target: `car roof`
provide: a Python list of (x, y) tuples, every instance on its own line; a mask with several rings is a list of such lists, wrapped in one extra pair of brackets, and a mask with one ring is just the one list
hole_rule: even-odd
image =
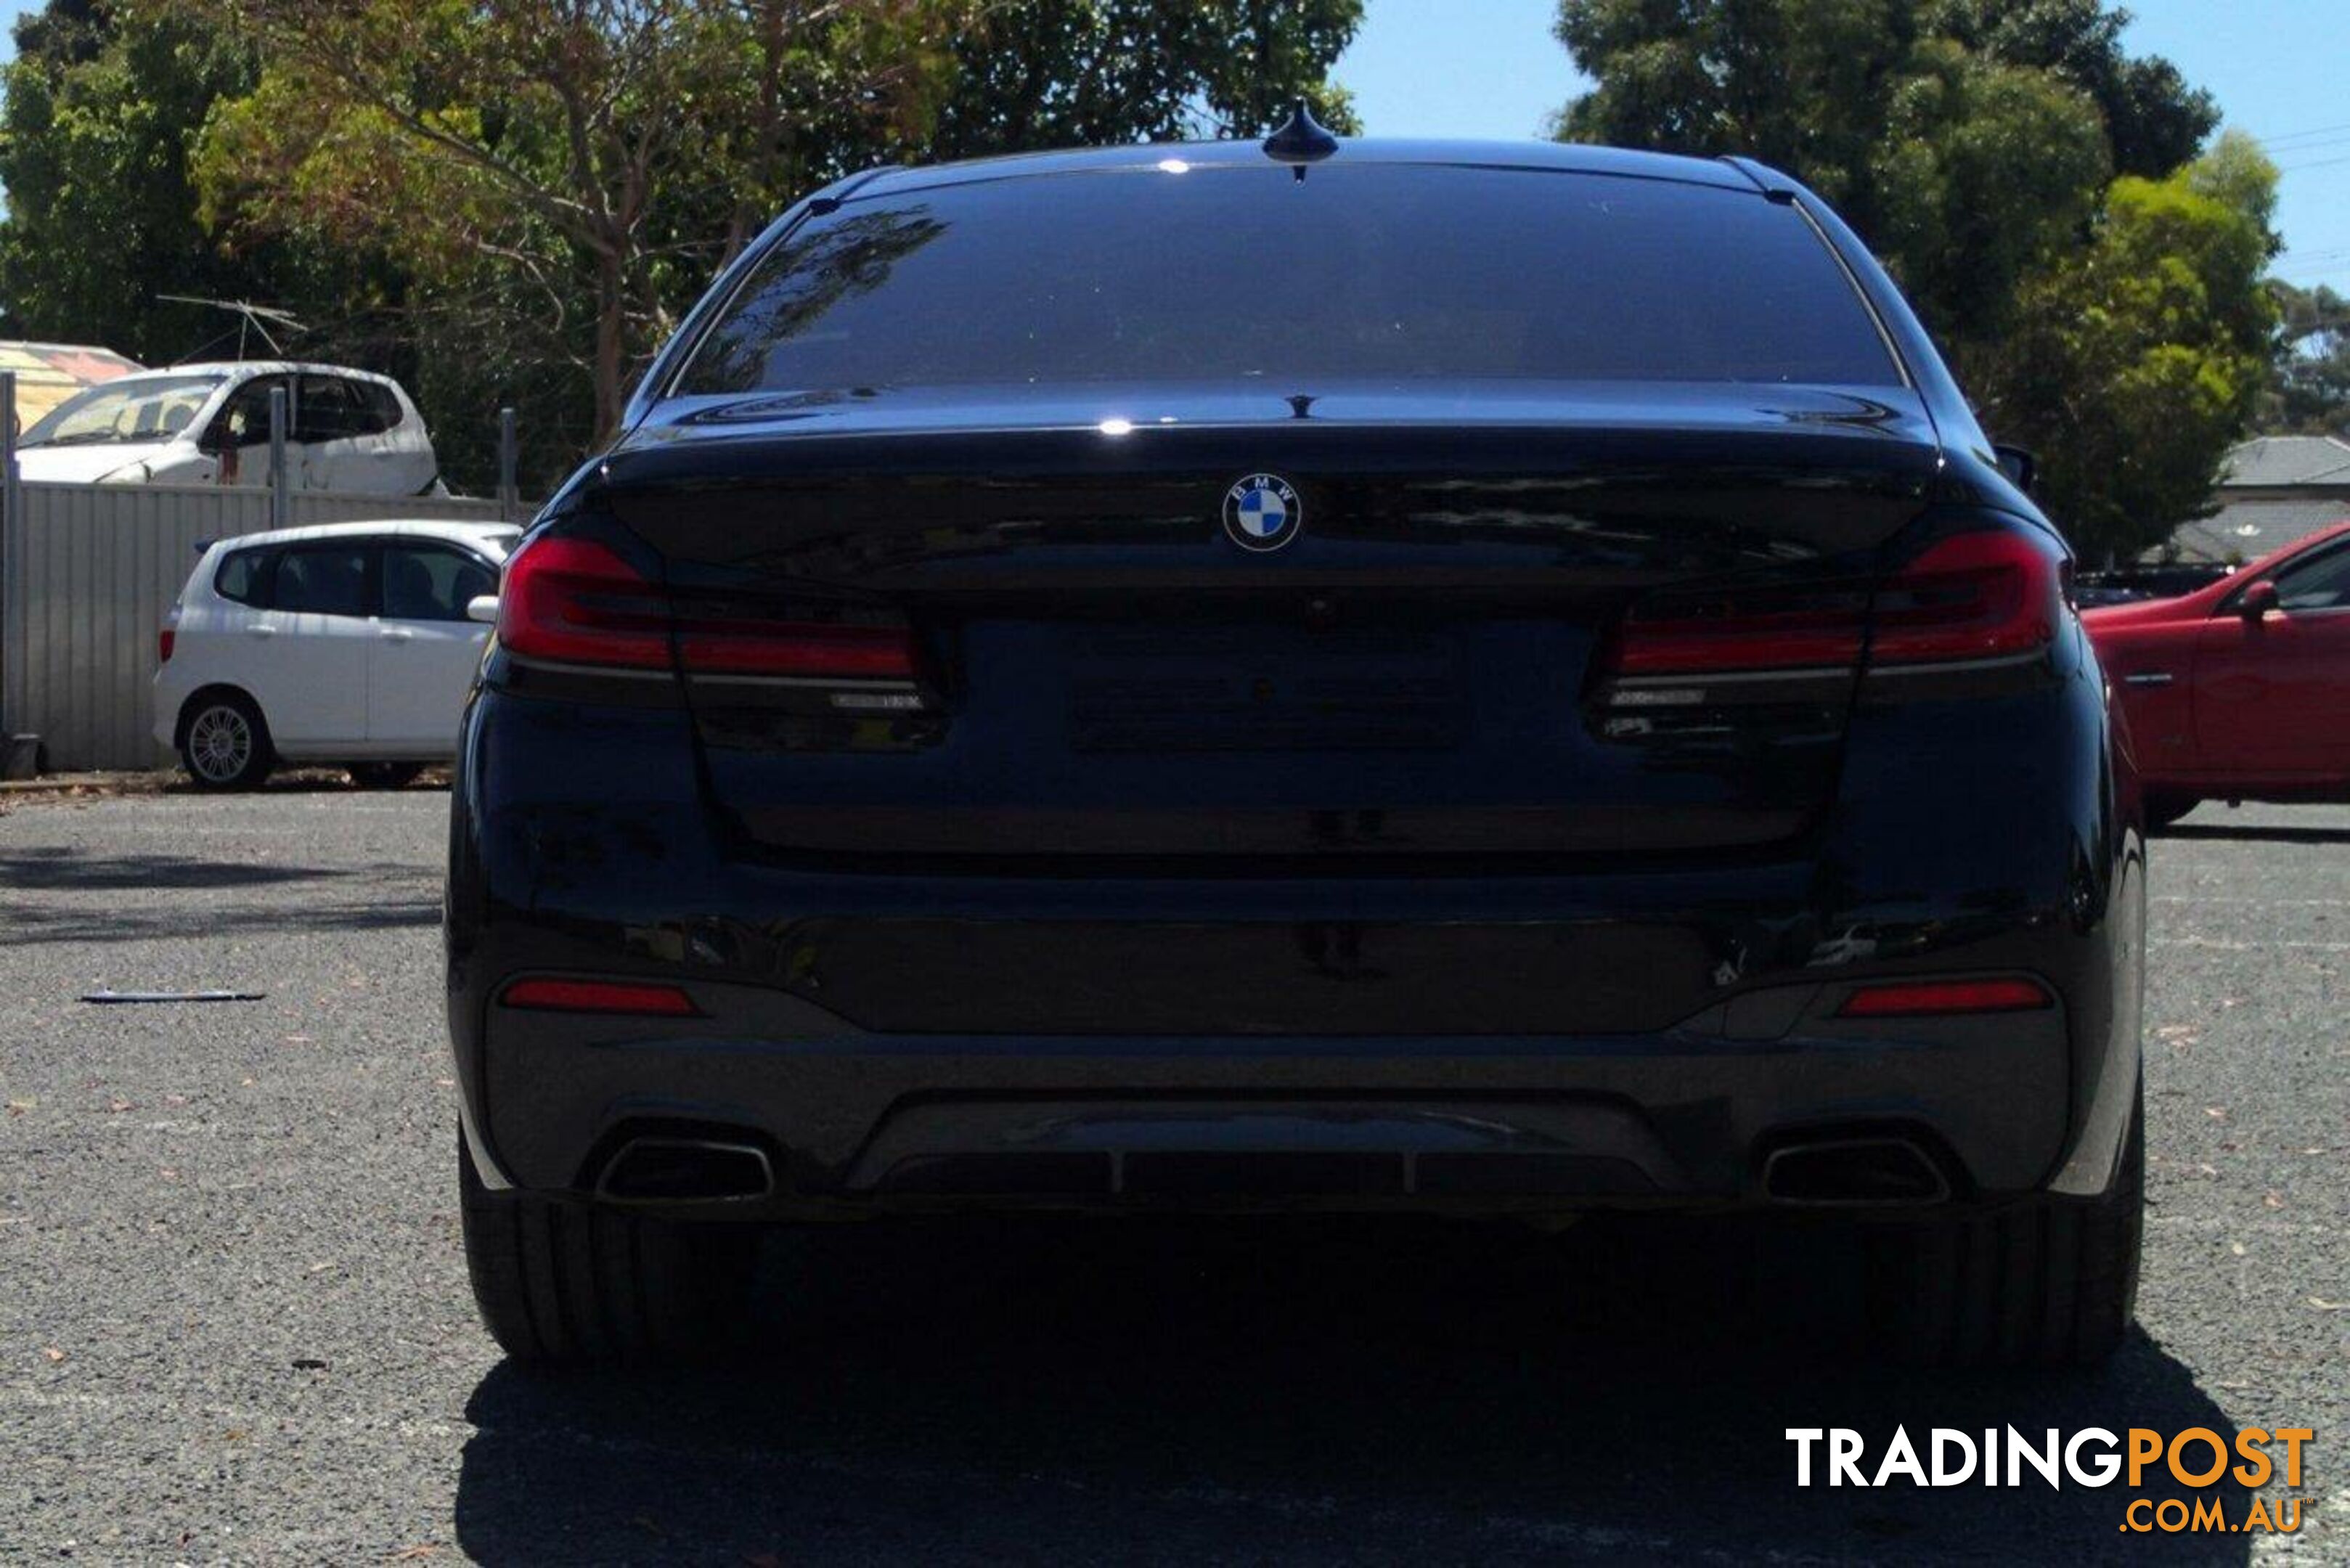
[(439, 538), (474, 544), (501, 534), (518, 537), (524, 530), (523, 523), (489, 520), (418, 518), (414, 519), (384, 519), (307, 525), (223, 537), (207, 545), (207, 554), (234, 549), (360, 536), (390, 536)]
[[(1311, 169), (1370, 165), (1503, 169), (1612, 175), (1672, 181), (1761, 194), (1766, 188), (1761, 180), (1728, 161), (1599, 146), (1531, 140), (1500, 140), (1371, 138), (1340, 139), (1336, 153)], [(931, 165), (893, 167), (876, 171), (830, 193), (843, 199), (1031, 176), (1151, 169), (1176, 161), (1194, 168), (1278, 168), (1255, 140), (1159, 143), (1031, 153)]]
[(309, 374), (341, 377), (377, 382), (396, 388), (398, 383), (388, 376), (357, 368), (320, 362), (251, 359), (233, 361), (203, 361), (146, 369), (101, 384), (110, 386), (140, 380), (203, 375), (244, 375)]

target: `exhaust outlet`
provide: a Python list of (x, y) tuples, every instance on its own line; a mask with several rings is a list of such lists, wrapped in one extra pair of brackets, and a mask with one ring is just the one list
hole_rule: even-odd
[(678, 1136), (643, 1136), (625, 1143), (606, 1164), (595, 1187), (598, 1198), (618, 1202), (733, 1202), (765, 1199), (776, 1190), (773, 1167), (764, 1148), (745, 1142)]
[(1774, 1147), (1765, 1162), (1762, 1178), (1766, 1197), (1778, 1203), (1812, 1206), (1923, 1205), (1947, 1201), (1952, 1189), (1939, 1164), (1913, 1140), (1895, 1135), (1797, 1139)]

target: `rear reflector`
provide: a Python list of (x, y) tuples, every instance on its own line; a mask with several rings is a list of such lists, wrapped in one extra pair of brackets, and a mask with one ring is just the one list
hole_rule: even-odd
[(733, 602), (671, 597), (614, 549), (593, 540), (542, 535), (508, 560), (499, 597), (498, 639), (504, 650), (522, 659), (551, 663), (666, 672), (675, 667), (689, 674), (911, 680), (917, 671), (912, 633), (905, 625), (777, 618), (747, 612)]
[(1990, 1013), (2043, 1010), (2053, 1005), (2053, 998), (2038, 981), (2017, 979), (1901, 982), (1864, 985), (1851, 992), (1838, 1010), (1839, 1017), (1890, 1017), (1937, 1014)]
[(159, 663), (168, 663), (172, 657), (175, 647), (175, 628), (166, 627), (160, 630), (158, 641), (159, 650)]
[(676, 986), (585, 980), (532, 979), (517, 981), (508, 985), (498, 999), (504, 1007), (525, 1010), (675, 1017), (696, 1016), (701, 1012), (685, 991)]

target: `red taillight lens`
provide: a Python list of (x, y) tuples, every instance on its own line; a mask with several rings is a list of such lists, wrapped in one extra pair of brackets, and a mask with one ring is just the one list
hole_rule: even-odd
[(608, 546), (588, 540), (546, 535), (529, 542), (506, 562), (499, 595), (498, 641), (506, 651), (525, 659), (552, 662), (639, 669), (670, 668), (670, 614), (660, 589)]
[(1854, 667), (1861, 656), (1866, 633), (1867, 596), (1866, 584), (1839, 583), (1803, 588), (1771, 588), (1712, 596), (1668, 596), (1635, 609), (1621, 627), (1616, 650), (1616, 670), (1624, 676), (1665, 676)]
[(911, 634), (905, 628), (681, 615), (679, 632), (679, 656), (689, 672), (911, 679), (916, 671)]
[(1661, 594), (1635, 607), (1619, 626), (1612, 649), (1611, 676), (1656, 681), (1674, 678), (1854, 670), (1865, 659), (1871, 667), (1962, 662), (2033, 653), (2053, 641), (2063, 601), (2062, 564), (2055, 549), (2006, 529), (1985, 529), (1943, 538), (1881, 585), (1848, 579), (1816, 584)]
[(669, 670), (674, 661), (688, 673), (912, 680), (916, 670), (913, 638), (906, 627), (787, 619), (742, 614), (729, 604), (671, 597), (612, 548), (596, 541), (546, 535), (526, 545), (507, 562), (500, 595), (498, 641), (512, 655), (545, 662), (643, 670)]
[(160, 630), (158, 639), (159, 655), (159, 663), (168, 663), (173, 656), (176, 638), (175, 628), (166, 626)]
[(1851, 992), (1838, 1010), (1839, 1017), (1895, 1017), (1936, 1014), (1986, 1013), (2043, 1010), (2053, 1005), (2053, 999), (2040, 983), (2022, 978), (1960, 981), (1890, 982), (1865, 985)]
[(1991, 529), (1952, 535), (1935, 544), (1877, 591), (1869, 659), (1873, 665), (1962, 661), (2012, 657), (2034, 652), (2054, 641), (2063, 600), (2060, 559), (2054, 551), (2017, 532)]
[(498, 998), (504, 1007), (525, 1010), (674, 1017), (697, 1016), (700, 1011), (685, 990), (671, 985), (567, 979), (532, 979), (517, 981), (508, 985)]

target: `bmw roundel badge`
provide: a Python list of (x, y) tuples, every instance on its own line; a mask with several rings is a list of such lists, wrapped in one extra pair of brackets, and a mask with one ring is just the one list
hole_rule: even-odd
[(1301, 530), (1303, 504), (1295, 490), (1284, 480), (1268, 473), (1256, 473), (1240, 480), (1229, 489), (1223, 503), (1223, 526), (1230, 539), (1244, 549), (1262, 552), (1281, 548), (1293, 541)]

